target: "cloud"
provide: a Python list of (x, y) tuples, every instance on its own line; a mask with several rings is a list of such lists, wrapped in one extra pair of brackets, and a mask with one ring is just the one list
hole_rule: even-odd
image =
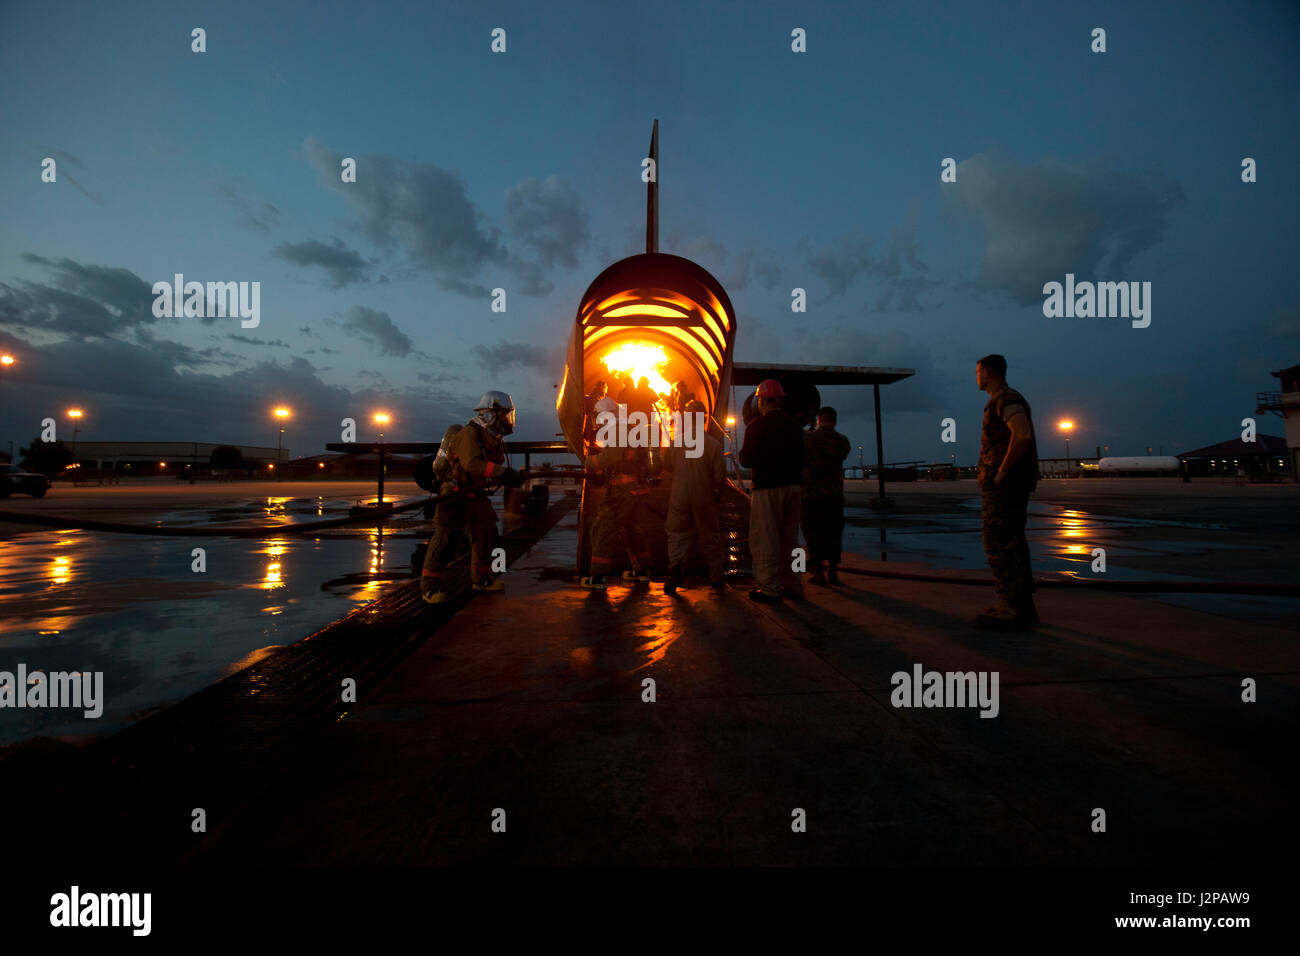
[(879, 268), (870, 251), (874, 240), (858, 235), (847, 235), (811, 255), (805, 260), (813, 273), (824, 281), (829, 288), (828, 299), (843, 294), (859, 275), (869, 273)]
[(54, 260), (26, 252), (21, 258), (26, 262), (42, 266), (52, 273), (50, 285), (20, 280), (16, 287), (0, 282), (0, 325), (57, 333), (78, 338), (104, 337), (138, 326), (154, 324), (159, 321), (152, 313), (154, 297), (149, 283), (127, 269), (83, 264), (67, 258)]
[(509, 249), (502, 240), (501, 230), (470, 201), (464, 181), (457, 174), (431, 163), (411, 163), (378, 153), (359, 157), (357, 182), (343, 183), (340, 177), (342, 155), (310, 139), (303, 144), (308, 163), (317, 170), (323, 184), (343, 197), (358, 215), (362, 232), (383, 250), (404, 250), (413, 266), (431, 275), (439, 288), (472, 298), (487, 298), (490, 286), (475, 280), (483, 270), (495, 267), (515, 278), (514, 292), (541, 297), (554, 289), (542, 270), (555, 264), (576, 264), (576, 250), (586, 242), (586, 217), (571, 189), (554, 176), (540, 183), (532, 179), (513, 188), (506, 196), (507, 219), (514, 236), (527, 248), (541, 257), (537, 262)]
[(346, 334), (367, 342), (381, 354), (402, 357), (409, 355), (413, 349), (413, 341), (396, 326), (387, 313), (370, 309), (356, 304), (344, 314), (342, 329)]
[(85, 163), (76, 156), (65, 151), (54, 149), (47, 149), (44, 154), (55, 159), (59, 165), (58, 174), (59, 179), (70, 184), (88, 199), (102, 206), (104, 202), (102, 195), (89, 190), (75, 177), (66, 168), (70, 166), (79, 169), (86, 169)]
[(406, 163), (382, 154), (359, 157), (357, 183), (342, 183), (339, 176), (343, 156), (310, 139), (303, 145), (309, 162), (315, 168), (325, 184), (342, 195), (359, 215), (362, 228), (370, 240), (382, 248), (403, 247), (414, 262), (438, 276), (456, 278), (475, 275), (486, 263), (503, 263), (508, 255), (499, 240), (499, 231), (486, 222), (468, 197), (464, 182), (455, 174), (430, 163)]
[(264, 340), (236, 333), (227, 333), (226, 338), (240, 343), (263, 346), (282, 348), (290, 348), (288, 344), (279, 339), (269, 340)]
[(1116, 280), (1133, 278), (1125, 273), (1134, 257), (1158, 243), (1164, 234), (1172, 209), (1186, 197), (1180, 184), (1170, 176), (1155, 171), (1127, 172), (1104, 160), (1072, 165), (1049, 159), (1030, 165), (1017, 164), (993, 152), (970, 157), (956, 167), (957, 182), (944, 186), (944, 194), (952, 208), (976, 218), (987, 235), (979, 285), (1005, 294), (1020, 305), (1041, 302), (1044, 282), (1062, 280), (1067, 271), (1086, 279)]
[(480, 345), (474, 346), (473, 350), (483, 365), (489, 368), (507, 368), (513, 366), (546, 370), (554, 369), (558, 363), (551, 349), (522, 343), (503, 342), (495, 346), (488, 347)]
[(314, 240), (308, 240), (297, 243), (281, 243), (272, 250), (272, 255), (294, 264), (304, 266), (319, 265), (327, 271), (335, 288), (341, 288), (349, 284), (365, 281), (366, 262), (356, 251), (348, 249), (342, 241), (336, 239), (333, 246)]
[[(195, 365), (215, 349), (193, 350), (178, 343), (152, 339), (139, 343), (110, 339), (89, 342), (68, 340), (41, 346), (0, 332), (0, 345), (23, 356), (22, 366), (14, 366), (15, 381), (4, 410), (18, 421), (37, 422), (75, 400), (87, 409), (81, 433), (85, 440), (157, 441), (210, 441), (275, 446), (275, 432), (268, 420), (268, 408), (283, 402), (295, 409), (284, 441), (297, 455), (323, 451), (326, 442), (339, 440), (339, 422), (347, 416), (359, 420), (366, 409), (383, 406), (393, 413), (403, 439), (434, 440), (442, 434), (444, 420), (463, 420), (463, 407), (469, 399), (433, 385), (385, 388), (381, 394), (369, 388), (352, 389), (322, 382), (319, 369), (298, 355), (283, 363), (267, 360), (222, 375), (177, 368), (177, 361)], [(35, 434), (13, 435), (24, 443)]]
[(247, 202), (230, 184), (221, 183), (214, 186), (214, 193), (228, 202), (241, 213), (244, 223), (263, 232), (268, 232), (271, 227), (278, 224), (279, 216), (279, 209), (267, 201), (256, 205)]
[(505, 198), (505, 223), (510, 232), (536, 251), (541, 266), (550, 267), (556, 263), (571, 268), (577, 265), (576, 253), (587, 244), (590, 237), (587, 216), (579, 196), (568, 183), (553, 175), (544, 180), (529, 179), (511, 188)]

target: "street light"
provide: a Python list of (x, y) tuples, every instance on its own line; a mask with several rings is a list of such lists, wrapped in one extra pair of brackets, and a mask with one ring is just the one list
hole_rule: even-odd
[(67, 415), (74, 420), (74, 436), (72, 452), (75, 465), (76, 457), (76, 451), (77, 437), (79, 429), (79, 422), (83, 415), (83, 411), (80, 408), (68, 409)]
[[(15, 357), (9, 354), (2, 354), (0, 357), (0, 367), (7, 371), (10, 368), (15, 364)], [(9, 442), (9, 458), (12, 463), (13, 457), (13, 443), (11, 439)]]
[(1068, 477), (1070, 469), (1070, 462), (1069, 441), (1070, 433), (1074, 427), (1074, 422), (1070, 420), (1061, 420), (1058, 424), (1058, 429), (1065, 433), (1066, 455), (1066, 476)]
[(283, 407), (278, 407), (274, 409), (273, 414), (280, 420), (281, 424), (279, 428), (279, 437), (277, 447), (277, 464), (282, 462), (282, 442), (284, 431), (284, 423), (290, 415), (290, 409)]
[(378, 473), (378, 495), (377, 506), (383, 507), (384, 499), (384, 474), (385, 468), (383, 442), (383, 428), (391, 422), (391, 416), (385, 412), (376, 412), (373, 421), (379, 426), (379, 450)]

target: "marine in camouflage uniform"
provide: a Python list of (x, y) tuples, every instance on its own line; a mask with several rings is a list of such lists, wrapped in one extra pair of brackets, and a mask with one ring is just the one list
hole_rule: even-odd
[[(977, 364), (977, 382), (990, 396), (984, 411), (978, 472), (984, 549), (996, 583), (996, 592), (1002, 603), (989, 608), (976, 617), (976, 623), (987, 626), (1021, 628), (1039, 623), (1032, 596), (1035, 589), (1025, 531), (1028, 499), (1037, 482), (1038, 472), (1036, 446), (1029, 403), (1020, 393), (1005, 383), (1005, 358), (990, 355)], [(1016, 433), (1027, 436), (1027, 446), (1016, 460), (1006, 463)]]
[(804, 433), (804, 460), (802, 502), (802, 526), (810, 564), (814, 572), (809, 582), (817, 585), (838, 584), (837, 566), (841, 559), (844, 518), (843, 463), (851, 451), (849, 439), (834, 429), (838, 414), (828, 406), (818, 412), (818, 428)]

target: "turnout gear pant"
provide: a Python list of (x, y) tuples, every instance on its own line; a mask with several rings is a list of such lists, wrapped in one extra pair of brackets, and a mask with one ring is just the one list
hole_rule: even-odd
[(1029, 491), (1028, 487), (1000, 486), (990, 483), (981, 489), (981, 510), (984, 549), (996, 583), (996, 593), (1007, 604), (1018, 609), (1032, 602), (1032, 594), (1036, 590), (1032, 575), (1030, 557), (1025, 531)]
[(706, 500), (697, 495), (677, 496), (671, 500), (667, 516), (666, 527), (669, 565), (684, 567), (693, 536), (697, 538), (701, 553), (707, 563), (710, 579), (716, 581), (723, 578), (725, 571), (722, 539), (718, 517), (718, 505), (710, 494)]
[(791, 594), (802, 594), (802, 585), (798, 573), (793, 570), (793, 550), (797, 547), (801, 508), (801, 488), (795, 485), (753, 491), (751, 507), (749, 540), (754, 576), (762, 591), (771, 596), (781, 596), (783, 586)]
[(637, 567), (649, 567), (654, 559), (649, 543), (638, 530), (637, 523), (641, 495), (634, 494), (632, 489), (641, 490), (635, 483), (619, 483), (608, 486), (597, 510), (592, 529), (591, 575), (608, 574), (619, 551), (620, 538), (624, 537)]
[(840, 563), (842, 548), (842, 536), (844, 525), (844, 506), (842, 496), (819, 495), (803, 497), (802, 527), (807, 546), (810, 567), (818, 567), (824, 561), (834, 564)]
[(421, 590), (427, 593), (444, 590), (446, 568), (453, 558), (463, 535), (468, 531), (471, 547), (470, 568), (472, 580), (478, 581), (492, 576), (491, 563), (493, 550), (497, 545), (497, 517), (491, 501), (481, 495), (472, 495), (459, 499), (439, 503), (435, 516), (435, 530), (428, 547), (421, 577)]

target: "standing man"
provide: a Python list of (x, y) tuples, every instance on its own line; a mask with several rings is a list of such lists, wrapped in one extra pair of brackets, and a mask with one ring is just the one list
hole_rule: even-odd
[[(817, 429), (803, 433), (804, 448), (803, 493), (802, 498), (803, 530), (810, 563), (815, 568), (809, 583), (820, 586), (839, 584), (837, 568), (841, 558), (844, 521), (843, 464), (851, 449), (849, 439), (835, 429), (837, 414), (835, 409), (826, 405), (817, 414)], [(828, 570), (823, 570), (823, 563), (829, 565)]]
[(984, 411), (978, 477), (982, 497), (981, 508), (984, 546), (1001, 604), (991, 606), (974, 619), (980, 626), (1019, 629), (1035, 626), (1039, 620), (1032, 596), (1035, 589), (1025, 531), (1028, 498), (1037, 483), (1038, 471), (1035, 436), (1028, 401), (1006, 383), (1007, 362), (1003, 356), (992, 353), (977, 362), (977, 386), (990, 395)]
[[(486, 392), (474, 410), (476, 414), (454, 437), (450, 457), (452, 462), (450, 473), (453, 485), (464, 494), (464, 521), (471, 543), (471, 578), (474, 590), (499, 591), (504, 589), (504, 582), (495, 576), (491, 566), (492, 554), (497, 542), (497, 516), (489, 496), (488, 486), (500, 483), (508, 487), (519, 487), (525, 480), (523, 475), (505, 465), (505, 436), (514, 431), (515, 409), (509, 394), (495, 390)], [(431, 541), (422, 575), (421, 591), (426, 603), (441, 603), (447, 596), (442, 586), (446, 565), (451, 553), (443, 548), (435, 549)]]
[(665, 451), (664, 468), (674, 473), (666, 524), (669, 564), (668, 578), (663, 591), (672, 596), (683, 583), (684, 567), (693, 535), (698, 539), (699, 547), (708, 567), (711, 586), (720, 591), (725, 587), (724, 555), (718, 516), (718, 499), (726, 480), (723, 448), (718, 440), (707, 433), (708, 423), (705, 406), (697, 400), (689, 400), (683, 408), (682, 428), (687, 429), (687, 416), (699, 416), (690, 418), (693, 435), (699, 437), (701, 454), (694, 458), (687, 456), (685, 444), (671, 446)]
[[(633, 568), (623, 574), (624, 580), (649, 581), (653, 553), (649, 542), (639, 531), (641, 504), (649, 490), (646, 483), (648, 465), (646, 448), (640, 447), (620, 447), (615, 439), (603, 448), (597, 448), (587, 460), (587, 470), (595, 474), (597, 482), (606, 486), (592, 525), (590, 573), (579, 581), (582, 587), (604, 590), (607, 586), (607, 575), (620, 550), (620, 539), (625, 538), (628, 553), (632, 555)], [(616, 404), (606, 397), (597, 404), (597, 430), (617, 417)]]
[(759, 602), (777, 603), (784, 593), (793, 600), (803, 600), (802, 582), (792, 567), (793, 553), (798, 544), (804, 447), (801, 424), (781, 410), (781, 400), (786, 395), (779, 382), (770, 378), (762, 382), (756, 392), (760, 414), (746, 426), (744, 441), (738, 457), (741, 465), (752, 470), (753, 478), (749, 539), (754, 575), (758, 586), (750, 592), (750, 598)]

